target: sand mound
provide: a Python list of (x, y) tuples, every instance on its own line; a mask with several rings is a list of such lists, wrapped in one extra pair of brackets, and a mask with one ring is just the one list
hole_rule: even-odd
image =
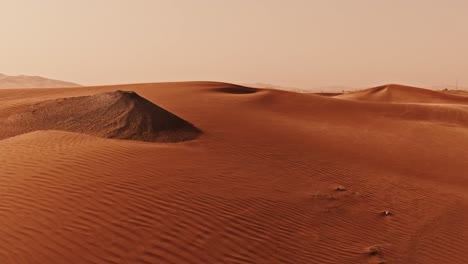
[(58, 130), (82, 133), (107, 138), (123, 139), (160, 142), (179, 142), (193, 139), (199, 135), (200, 131), (190, 123), (163, 109), (133, 92), (119, 91), (103, 93), (90, 96), (73, 97), (46, 101), (33, 105), (27, 110), (8, 117), (5, 122), (7, 126), (14, 128), (12, 132), (16, 135), (39, 130)]
[(434, 91), (426, 89), (407, 86), (390, 84), (359, 91), (345, 94), (334, 97), (337, 98), (362, 101), (367, 101), (391, 103), (439, 103), (462, 104), (468, 104), (468, 98), (446, 93)]

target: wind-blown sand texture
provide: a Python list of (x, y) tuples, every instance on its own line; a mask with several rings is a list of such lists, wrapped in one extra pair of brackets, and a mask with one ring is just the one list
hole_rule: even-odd
[[(386, 86), (332, 97), (244, 87), (224, 83), (188, 82), (57, 89), (0, 90), (0, 120), (24, 120), (0, 128), (0, 181), (0, 263), (330, 263), (466, 263), (468, 253), (466, 239), (468, 235), (468, 97), (403, 86)], [(95, 128), (105, 120), (82, 125), (84, 131), (66, 129), (43, 118), (18, 118), (32, 110), (50, 112), (61, 120), (73, 110), (57, 105), (68, 100), (91, 100), (92, 96), (117, 95), (116, 90), (133, 91), (141, 97), (177, 116), (203, 131), (197, 139), (176, 143), (160, 143), (102, 138), (84, 133), (87, 126)], [(145, 107), (132, 120), (148, 113)], [(19, 133), (25, 123), (30, 124), (24, 134)], [(119, 105), (116, 109), (129, 109)]]
[(4, 122), (0, 122), (1, 126), (11, 128), (4, 132), (11, 134), (4, 135), (0, 134), (0, 138), (41, 130), (58, 130), (88, 134), (106, 138), (126, 139), (159, 142), (176, 142), (190, 140), (195, 138), (202, 132), (191, 124), (134, 93), (130, 91), (119, 91), (100, 93), (95, 95), (57, 99), (46, 101), (32, 105), (23, 111), (9, 116)]

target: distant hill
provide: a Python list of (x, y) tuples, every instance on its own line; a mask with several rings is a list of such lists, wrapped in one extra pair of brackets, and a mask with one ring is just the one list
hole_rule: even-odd
[(23, 75), (15, 76), (11, 76), (5, 75), (0, 73), (0, 88), (45, 88), (76, 87), (80, 86), (79, 84), (46, 78), (38, 76), (27, 76)]

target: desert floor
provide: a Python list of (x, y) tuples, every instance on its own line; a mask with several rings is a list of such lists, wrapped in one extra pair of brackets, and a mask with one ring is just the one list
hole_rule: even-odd
[[(204, 82), (187, 82), (73, 88), (0, 90), (0, 161), (0, 263), (336, 263), (468, 263), (468, 97), (460, 92), (446, 93), (395, 85), (384, 86), (342, 95), (326, 96), (263, 89), (252, 89), (224, 83)], [(174, 143), (149, 142), (106, 138), (106, 134), (77, 133), (77, 128), (46, 119), (23, 119), (21, 127), (15, 120), (34, 105), (56, 99), (98, 94), (118, 90), (131, 91), (185, 120), (203, 132), (193, 140)], [(95, 133), (106, 120), (98, 118), (78, 125), (83, 129), (92, 125)], [(63, 107), (49, 105), (48, 111), (65, 111)], [(35, 127), (52, 128), (44, 130)]]

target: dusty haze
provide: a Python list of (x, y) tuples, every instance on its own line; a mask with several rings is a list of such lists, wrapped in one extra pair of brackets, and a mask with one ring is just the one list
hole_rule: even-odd
[(11, 75), (25, 74), (46, 76), (87, 85), (121, 83), (196, 80), (218, 80), (241, 83), (263, 82), (302, 88), (341, 85), (352, 87), (366, 87), (388, 83), (402, 83), (410, 85), (429, 87), (436, 85), (465, 85), (468, 81), (464, 73), (468, 66), (468, 16), (468, 1), (397, 0), (387, 1), (361, 0), (350, 1), (314, 0), (279, 1), (275, 0), (252, 1), (180, 0), (99, 0), (68, 1), (54, 0), (4, 0), (1, 7), (0, 32), (2, 39), (0, 46), (0, 72)]

